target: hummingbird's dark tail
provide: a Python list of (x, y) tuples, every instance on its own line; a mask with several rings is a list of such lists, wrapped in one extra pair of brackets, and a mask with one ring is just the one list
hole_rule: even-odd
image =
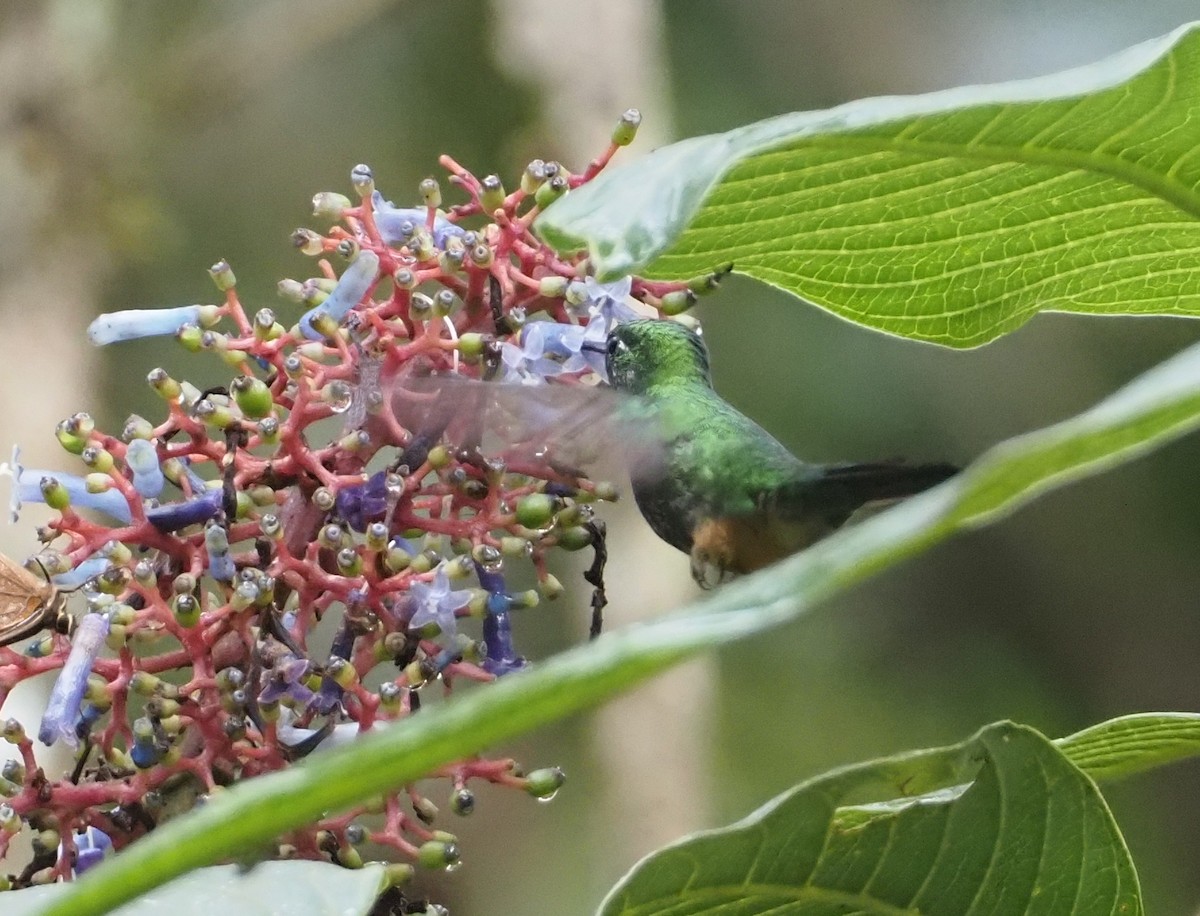
[[(945, 463), (906, 465), (898, 463), (867, 463), (828, 465), (821, 468), (818, 479), (795, 485), (803, 495), (799, 498), (809, 511), (815, 510), (824, 514), (831, 525), (838, 527), (852, 514), (867, 504), (899, 499), (914, 495), (944, 481), (958, 472), (958, 467)], [(780, 492), (783, 503), (789, 502), (787, 493)]]

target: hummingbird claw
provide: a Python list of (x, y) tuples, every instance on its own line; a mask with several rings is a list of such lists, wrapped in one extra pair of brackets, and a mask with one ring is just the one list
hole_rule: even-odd
[(709, 590), (733, 578), (734, 573), (727, 565), (723, 557), (712, 555), (699, 546), (694, 546), (690, 554), (692, 577), (699, 587), (705, 590)]

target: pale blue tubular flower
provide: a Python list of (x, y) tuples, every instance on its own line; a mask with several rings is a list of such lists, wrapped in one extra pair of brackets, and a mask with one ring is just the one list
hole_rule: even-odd
[(48, 478), (56, 481), (67, 489), (72, 508), (93, 508), (104, 513), (123, 524), (131, 524), (132, 514), (126, 497), (118, 490), (109, 490), (99, 493), (89, 493), (83, 477), (44, 469), (24, 468), (20, 463), (19, 449), (14, 448), (11, 465), (0, 463), (0, 475), (9, 475), (14, 481), (10, 495), (10, 514), (13, 522), (17, 522), (23, 502), (45, 503), (41, 482)]
[(379, 257), (372, 251), (364, 249), (346, 269), (329, 295), (321, 304), (306, 312), (299, 321), (300, 330), (308, 339), (317, 340), (323, 336), (312, 327), (312, 321), (319, 313), (325, 313), (340, 323), (348, 312), (361, 301), (377, 278), (379, 270)]
[(100, 612), (84, 615), (72, 638), (71, 650), (54, 686), (41, 721), (38, 734), (39, 740), (48, 746), (52, 745), (60, 738), (71, 747), (77, 747), (79, 740), (76, 731), (76, 721), (80, 713), (80, 706), (94, 662), (105, 642), (110, 626), (108, 617)]
[(208, 561), (208, 571), (213, 578), (225, 582), (231, 582), (236, 574), (236, 566), (230, 555), (228, 535), (224, 527), (214, 521), (209, 521), (206, 528), (204, 537)]
[(601, 283), (593, 277), (586, 277), (582, 282), (585, 298), (577, 305), (567, 307), (569, 312), (576, 317), (586, 316), (590, 319), (599, 316), (603, 318), (605, 323), (604, 329), (606, 334), (617, 324), (644, 317), (627, 303), (632, 287), (632, 277), (627, 276), (608, 283)]
[(164, 486), (165, 478), (161, 470), (156, 448), (150, 441), (143, 439), (135, 439), (128, 444), (125, 461), (132, 474), (132, 482), (135, 489), (143, 498), (154, 498), (160, 495)]
[(505, 342), (500, 349), (505, 381), (527, 384), (539, 384), (549, 377), (591, 370), (606, 380), (605, 359), (605, 345), (608, 329), (605, 319), (597, 313), (583, 326), (544, 321), (531, 322), (522, 329), (519, 345)]
[(415, 582), (410, 586), (409, 594), (415, 603), (415, 608), (409, 620), (409, 629), (419, 630), (431, 623), (436, 624), (443, 636), (453, 636), (456, 632), (456, 620), (455, 611), (466, 605), (473, 595), (470, 590), (451, 591), (449, 578), (442, 563), (431, 583)]
[(215, 306), (190, 305), (163, 309), (145, 309), (125, 310), (102, 314), (93, 320), (87, 331), (89, 340), (96, 346), (154, 336), (174, 335), (184, 324), (201, 324), (205, 318), (215, 319), (217, 310)]
[[(390, 201), (386, 201), (378, 190), (373, 193), (373, 213), (376, 226), (382, 239), (389, 245), (403, 244), (410, 238), (415, 230), (426, 225), (428, 212), (427, 208), (397, 208)], [(448, 236), (461, 236), (465, 234), (465, 230), (439, 213), (435, 218), (433, 229), (434, 244), (440, 249), (444, 249)]]
[(109, 560), (97, 554), (92, 555), (68, 572), (52, 576), (51, 581), (57, 588), (71, 590), (80, 587), (93, 578), (105, 572), (111, 564)]

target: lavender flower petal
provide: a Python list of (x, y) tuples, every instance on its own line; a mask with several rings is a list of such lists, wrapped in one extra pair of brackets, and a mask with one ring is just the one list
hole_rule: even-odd
[[(426, 226), (428, 210), (424, 208), (397, 208), (389, 201), (384, 200), (382, 194), (376, 190), (373, 196), (374, 219), (381, 238), (389, 245), (403, 244), (408, 241), (415, 229)], [(434, 244), (440, 249), (445, 248), (447, 238), (454, 236), (461, 237), (467, 231), (438, 213), (435, 218), (433, 229)]]
[(222, 493), (220, 489), (209, 489), (185, 502), (154, 507), (146, 511), (147, 519), (161, 532), (172, 532), (196, 524), (203, 523), (215, 517), (222, 507)]
[(96, 554), (82, 562), (69, 572), (64, 573), (53, 576), (51, 580), (56, 587), (64, 589), (74, 589), (81, 586), (90, 579), (103, 573), (110, 565), (110, 561)]
[(361, 250), (356, 258), (345, 270), (331, 293), (322, 303), (304, 314), (301, 318), (299, 324), (302, 333), (310, 339), (317, 340), (323, 336), (312, 327), (312, 321), (320, 313), (326, 313), (340, 323), (347, 313), (361, 301), (377, 278), (379, 269), (379, 257), (371, 250)]
[(132, 473), (132, 484), (140, 495), (146, 498), (157, 498), (161, 493), (166, 481), (160, 467), (157, 451), (150, 441), (143, 439), (135, 439), (129, 443), (126, 452), (126, 463)]
[(92, 667), (109, 631), (109, 618), (103, 614), (88, 613), (80, 622), (72, 641), (71, 650), (54, 686), (39, 728), (38, 737), (47, 746), (53, 745), (59, 738), (72, 747), (77, 747), (78, 741), (75, 726), (80, 710), (80, 705)]
[(414, 582), (409, 591), (416, 608), (409, 620), (409, 629), (419, 629), (431, 623), (436, 624), (443, 635), (452, 636), (456, 631), (456, 618), (455, 611), (467, 604), (471, 597), (470, 590), (451, 591), (449, 579), (443, 564), (438, 570), (432, 583)]
[(17, 520), (20, 507), (25, 502), (45, 503), (40, 482), (45, 478), (52, 478), (66, 488), (72, 507), (93, 509), (103, 512), (123, 524), (129, 524), (132, 519), (132, 514), (125, 496), (119, 490), (109, 490), (99, 493), (88, 493), (84, 479), (78, 476), (45, 469), (23, 468), (15, 461), (18, 457), (14, 449), (14, 467), (5, 466), (1, 469), (15, 478), (14, 494), (10, 499), (10, 507), (13, 521)]

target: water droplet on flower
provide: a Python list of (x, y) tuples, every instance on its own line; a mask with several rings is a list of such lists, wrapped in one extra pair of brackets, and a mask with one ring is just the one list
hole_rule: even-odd
[(350, 385), (341, 380), (335, 380), (328, 385), (325, 390), (324, 399), (334, 413), (340, 414), (346, 412), (351, 407), (353, 400), (353, 391)]

